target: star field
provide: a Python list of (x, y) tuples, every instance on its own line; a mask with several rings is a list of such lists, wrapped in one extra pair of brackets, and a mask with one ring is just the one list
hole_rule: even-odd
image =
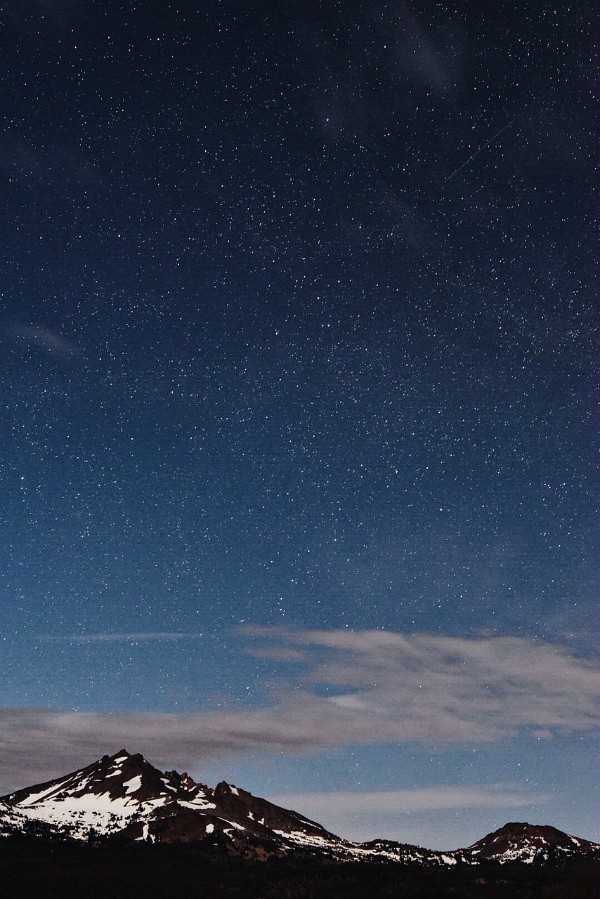
[[(315, 651), (335, 670), (335, 653), (361, 649), (314, 635), (377, 632), (462, 640), (510, 638), (567, 652), (573, 666), (588, 664), (597, 648), (597, 404), (595, 67), (592, 4), (475, 7), (467, 3), (220, 3), (13, 1), (4, 12), (0, 339), (2, 344), (0, 630), (6, 675), (0, 705), (10, 710), (54, 709), (93, 714), (262, 714), (279, 694), (336, 698), (335, 689), (307, 664)], [(358, 735), (312, 746), (318, 761), (298, 760), (295, 740), (246, 748), (232, 775), (255, 792), (314, 789), (314, 765), (337, 790), (340, 770), (360, 767), (362, 788), (397, 789), (393, 768), (405, 764), (416, 786), (468, 782), (474, 753), (477, 782), (557, 790), (585, 805), (590, 790), (592, 746), (582, 719), (565, 719), (554, 711), (525, 721), (508, 716), (502, 750), (473, 746), (473, 734), (456, 726), (464, 747), (444, 750), (437, 736), (373, 731), (371, 747)], [(593, 809), (555, 824), (592, 839)], [(181, 756), (206, 777), (188, 734)], [(225, 755), (210, 765), (234, 764), (231, 744), (214, 739)], [(420, 818), (414, 830), (444, 843)], [(538, 755), (557, 780), (548, 788)], [(566, 689), (550, 664), (558, 696)]]

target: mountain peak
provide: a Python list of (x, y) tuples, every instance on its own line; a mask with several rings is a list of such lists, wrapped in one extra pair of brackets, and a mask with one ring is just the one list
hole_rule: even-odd
[(508, 861), (513, 860), (523, 861), (528, 863), (560, 859), (570, 855), (578, 855), (590, 851), (596, 844), (572, 836), (550, 825), (533, 825), (526, 822), (509, 822), (469, 847), (468, 851), (475, 857), (479, 859)]
[(122, 750), (110, 756), (106, 755), (86, 767), (52, 781), (15, 792), (4, 798), (8, 807), (32, 819), (67, 830), (75, 837), (84, 838), (92, 831), (107, 835), (118, 833), (129, 839), (156, 839), (161, 841), (200, 840), (215, 832), (220, 832), (235, 842), (246, 839), (267, 841), (275, 846), (270, 851), (279, 851), (288, 834), (294, 834), (296, 842), (310, 840), (325, 843), (331, 836), (323, 828), (293, 812), (287, 811), (223, 781), (214, 789), (198, 783), (185, 773), (159, 771), (140, 754)]

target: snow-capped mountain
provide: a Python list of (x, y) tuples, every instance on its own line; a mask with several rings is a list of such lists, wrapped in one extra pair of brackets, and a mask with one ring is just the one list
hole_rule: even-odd
[[(84, 768), (52, 781), (12, 793), (3, 800), (10, 815), (17, 813), (25, 820), (43, 822), (76, 839), (88, 839), (94, 835), (112, 835), (137, 840), (144, 839), (154, 842), (185, 842), (202, 840), (213, 835), (222, 835), (235, 843), (261, 841), (274, 842), (273, 850), (285, 849), (286, 845), (326, 847), (337, 842), (337, 838), (315, 823), (294, 812), (288, 811), (224, 782), (213, 788), (197, 783), (187, 775), (173, 771), (161, 772), (140, 756), (123, 750), (113, 756), (106, 756)], [(6, 824), (11, 830), (13, 819)]]
[(507, 862), (516, 860), (527, 863), (559, 862), (564, 859), (592, 855), (598, 851), (598, 844), (569, 835), (551, 826), (545, 825), (531, 825), (527, 823), (512, 822), (489, 834), (465, 850), (474, 860)]
[(521, 824), (509, 824), (467, 848), (445, 853), (385, 840), (357, 844), (344, 840), (296, 812), (284, 809), (224, 781), (211, 788), (175, 771), (160, 771), (139, 755), (123, 750), (112, 756), (106, 756), (86, 767), (49, 782), (14, 792), (0, 799), (0, 836), (21, 833), (86, 840), (104, 837), (115, 839), (166, 843), (191, 842), (218, 847), (237, 854), (259, 858), (303, 853), (336, 860), (374, 860), (417, 863), (430, 866), (512, 861), (541, 862), (588, 856), (597, 852), (598, 845), (565, 834), (553, 828)]

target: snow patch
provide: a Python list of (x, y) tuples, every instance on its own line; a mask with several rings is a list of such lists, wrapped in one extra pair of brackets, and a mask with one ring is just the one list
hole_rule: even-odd
[(177, 792), (176, 788), (170, 785), (169, 781), (164, 778), (161, 778), (161, 782), (166, 786), (166, 788), (172, 792)]
[(141, 775), (137, 775), (122, 785), (125, 787), (126, 793), (127, 795), (136, 791), (141, 787), (142, 783), (142, 779)]
[(274, 830), (275, 833), (294, 842), (304, 845), (315, 846), (322, 846), (331, 845), (330, 841), (318, 835), (309, 835), (301, 831), (293, 831), (289, 832), (278, 830)]
[(244, 831), (247, 829), (246, 828), (239, 824), (233, 821), (230, 821), (226, 819), (220, 818), (224, 823), (240, 831)]
[(18, 807), (27, 807), (32, 805), (37, 802), (40, 802), (44, 799), (60, 791), (67, 781), (64, 780), (57, 784), (54, 784), (50, 787), (38, 793), (31, 794), (27, 797), (18, 803)]
[(207, 800), (204, 795), (200, 794), (192, 800), (186, 800), (178, 799), (177, 802), (181, 806), (200, 810), (211, 809), (215, 809), (216, 805)]

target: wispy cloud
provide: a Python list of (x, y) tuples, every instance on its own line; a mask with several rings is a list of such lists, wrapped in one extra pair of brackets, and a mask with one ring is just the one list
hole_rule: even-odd
[[(408, 635), (380, 631), (255, 629), (245, 632), (255, 651), (257, 641), (266, 642), (276, 658), (297, 662), (293, 679), (272, 690), (270, 703), (260, 707), (167, 714), (147, 712), (105, 713), (24, 709), (0, 709), (0, 766), (7, 789), (31, 782), (34, 770), (43, 779), (125, 745), (169, 765), (196, 766), (200, 760), (229, 753), (284, 752), (291, 755), (339, 746), (392, 743), (485, 743), (528, 732), (545, 739), (568, 730), (583, 731), (597, 727), (599, 686), (595, 662), (579, 657), (566, 647), (520, 637), (459, 638), (429, 634)], [(97, 642), (139, 639), (184, 639), (176, 633), (89, 634)]]
[(22, 323), (13, 323), (5, 329), (6, 336), (12, 343), (26, 347), (30, 346), (37, 347), (44, 350), (51, 355), (64, 358), (72, 358), (81, 354), (80, 348), (73, 342), (43, 325)]
[(294, 648), (322, 656), (304, 674), (301, 681), (312, 686), (295, 699), (298, 703), (309, 703), (316, 687), (327, 687), (329, 695), (321, 701), (335, 720), (337, 713), (347, 723), (347, 716), (353, 716), (356, 727), (378, 735), (380, 740), (406, 740), (489, 741), (526, 728), (588, 729), (597, 723), (599, 686), (596, 661), (576, 656), (570, 648), (521, 637), (460, 638), (427, 634), (408, 635), (381, 631), (300, 631), (254, 628), (253, 636), (267, 638), (276, 646)]
[(315, 816), (317, 820), (323, 820), (328, 814), (357, 816), (386, 815), (398, 815), (406, 813), (452, 809), (487, 808), (515, 808), (548, 802), (551, 797), (545, 793), (528, 794), (507, 789), (502, 784), (486, 787), (450, 786), (365, 792), (344, 791), (315, 793), (290, 793), (273, 796), (272, 801), (284, 807), (302, 808), (306, 814)]
[(132, 643), (158, 641), (172, 641), (202, 638), (203, 634), (198, 632), (191, 633), (187, 632), (178, 632), (159, 631), (155, 632), (105, 632), (60, 636), (45, 636), (41, 639), (52, 642), (85, 643), (117, 643), (121, 642)]
[(418, 109), (418, 100), (414, 95), (425, 93), (436, 101), (451, 102), (460, 91), (466, 59), (466, 38), (458, 19), (451, 16), (445, 19), (442, 27), (433, 27), (414, 12), (408, 1), (394, 4), (366, 4), (364, 10), (358, 14), (357, 26), (350, 31), (346, 41), (340, 41), (338, 34), (308, 18), (300, 32), (300, 46), (303, 50), (307, 74), (312, 82), (312, 89), (309, 93), (319, 125), (330, 139), (347, 141), (364, 140), (373, 128), (386, 122), (392, 97), (400, 108)]
[[(283, 807), (298, 810), (309, 818), (317, 821), (331, 831), (357, 841), (379, 838), (384, 835), (405, 842), (414, 842), (428, 820), (445, 821), (437, 848), (447, 849), (472, 842), (472, 834), (462, 841), (456, 833), (456, 821), (452, 820), (457, 811), (466, 812), (468, 821), (477, 816), (477, 810), (491, 810), (493, 820), (503, 821), (512, 814), (514, 808), (526, 808), (528, 817), (534, 810), (537, 817), (541, 808), (552, 799), (548, 794), (520, 792), (500, 784), (487, 786), (443, 785), (428, 788), (365, 792), (288, 793), (270, 796), (270, 800)], [(418, 840), (429, 847), (433, 844), (429, 831), (426, 838)]]
[(462, 43), (448, 26), (446, 38), (443, 42), (436, 38), (415, 15), (408, 4), (402, 4), (395, 14), (394, 21), (389, 23), (391, 27), (391, 33), (395, 39), (396, 63), (400, 69), (425, 86), (434, 96), (443, 97), (456, 92), (460, 77), (460, 64), (463, 56)]

